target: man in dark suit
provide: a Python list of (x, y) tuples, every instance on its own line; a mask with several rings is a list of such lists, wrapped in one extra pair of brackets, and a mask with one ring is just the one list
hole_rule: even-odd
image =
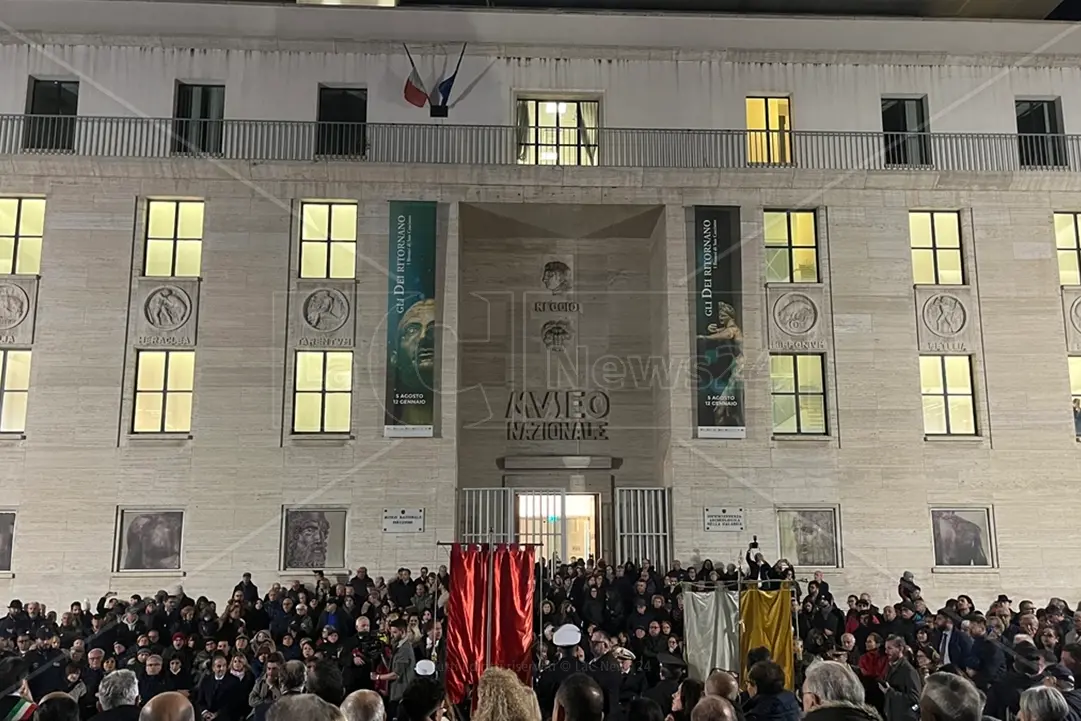
[(230, 717), (231, 710), (238, 707), (237, 694), (242, 694), (243, 690), (239, 679), (228, 672), (228, 661), (223, 654), (216, 654), (211, 661), (211, 671), (197, 686), (195, 696), (195, 707), (202, 715), (203, 721), (239, 721)]
[(965, 667), (969, 676), (978, 689), (989, 695), (993, 692), (991, 690), (1004, 676), (1007, 669), (1007, 660), (1001, 644), (996, 641), (990, 640), (986, 637), (987, 621), (983, 616), (973, 616), (969, 621), (969, 634), (972, 638), (972, 646), (969, 659)]
[(594, 659), (589, 665), (588, 674), (596, 681), (603, 691), (605, 696), (605, 720), (610, 721), (620, 721), (622, 717), (622, 710), (619, 702), (622, 673), (620, 664), (612, 652), (613, 645), (610, 637), (604, 630), (596, 629), (591, 636), (591, 645), (594, 655)]
[(954, 628), (955, 621), (960, 622), (950, 609), (942, 608), (936, 614), (935, 625), (940, 634), (938, 650), (940, 654), (942, 666), (962, 670), (974, 665), (971, 658), (972, 652), (972, 638), (968, 633)]

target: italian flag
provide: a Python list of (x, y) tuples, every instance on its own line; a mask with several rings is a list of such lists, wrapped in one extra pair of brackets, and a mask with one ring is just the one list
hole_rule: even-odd
[(33, 716), (37, 706), (31, 702), (24, 699), (20, 698), (10, 712), (5, 716), (3, 721), (29, 721)]

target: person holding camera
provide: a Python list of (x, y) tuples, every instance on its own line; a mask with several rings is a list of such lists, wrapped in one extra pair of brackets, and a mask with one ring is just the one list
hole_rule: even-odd
[(764, 556), (759, 550), (759, 544), (757, 540), (757, 536), (753, 536), (753, 540), (749, 545), (746, 554), (746, 561), (748, 565), (747, 579), (754, 581), (767, 581), (773, 579), (772, 570), (772, 566), (766, 562)]

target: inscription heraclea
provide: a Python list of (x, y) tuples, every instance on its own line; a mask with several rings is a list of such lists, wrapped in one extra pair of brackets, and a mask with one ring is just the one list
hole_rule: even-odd
[(139, 336), (136, 343), (141, 346), (187, 346), (192, 345), (190, 337), (184, 336)]

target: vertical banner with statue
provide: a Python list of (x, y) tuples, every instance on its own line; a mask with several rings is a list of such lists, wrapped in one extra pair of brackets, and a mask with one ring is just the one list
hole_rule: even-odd
[(741, 298), (742, 284), (741, 249), (737, 209), (695, 206), (694, 211), (695, 274), (696, 394), (697, 437), (707, 439), (741, 439), (746, 437), (743, 380), (743, 337), (741, 327)]
[(387, 353), (384, 437), (432, 437), (434, 433), (436, 350), (435, 326), (436, 316), (436, 235), (437, 203), (426, 201), (390, 201), (388, 283)]

